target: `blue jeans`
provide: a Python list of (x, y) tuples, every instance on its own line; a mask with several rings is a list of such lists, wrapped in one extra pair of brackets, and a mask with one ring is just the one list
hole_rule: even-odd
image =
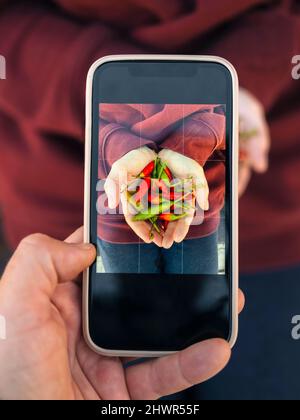
[(218, 235), (217, 232), (209, 236), (198, 239), (186, 240), (179, 244), (175, 244), (168, 250), (160, 248), (153, 244), (115, 244), (106, 242), (100, 239), (98, 241), (98, 246), (103, 262), (104, 268), (106, 273), (130, 273), (157, 274), (161, 273), (172, 274), (218, 274)]

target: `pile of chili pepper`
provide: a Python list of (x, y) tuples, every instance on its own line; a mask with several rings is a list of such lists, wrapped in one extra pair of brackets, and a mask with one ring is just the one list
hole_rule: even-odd
[[(145, 167), (135, 180), (130, 183), (127, 190), (127, 197), (129, 202), (135, 210), (134, 221), (145, 221), (149, 222), (149, 231), (150, 239), (153, 239), (154, 231), (161, 235), (167, 230), (169, 223), (174, 222), (187, 216), (187, 212), (195, 203), (195, 192), (192, 184), (189, 193), (185, 194), (184, 185), (185, 180), (175, 180), (171, 171), (168, 167), (160, 158), (156, 158)], [(191, 183), (193, 181), (187, 180)]]

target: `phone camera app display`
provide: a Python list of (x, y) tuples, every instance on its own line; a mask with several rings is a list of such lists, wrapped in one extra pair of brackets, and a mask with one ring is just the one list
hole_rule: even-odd
[(226, 232), (225, 209), (226, 169), (226, 106), (222, 104), (117, 104), (99, 103), (99, 130), (97, 204), (97, 242), (98, 248), (97, 273), (173, 274), (222, 275), (226, 274)]

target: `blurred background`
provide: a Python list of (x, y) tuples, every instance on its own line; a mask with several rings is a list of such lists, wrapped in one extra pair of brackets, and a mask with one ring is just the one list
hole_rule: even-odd
[(84, 99), (86, 73), (92, 62), (105, 55), (138, 53), (209, 54), (222, 56), (232, 62), (238, 71), (241, 85), (241, 98), (240, 245), (241, 285), (247, 296), (247, 307), (241, 318), (240, 336), (230, 366), (215, 379), (180, 396), (186, 399), (300, 399), (299, 343), (291, 339), (292, 317), (300, 313), (300, 138), (300, 82), (295, 77), (295, 57), (300, 54), (300, 2), (296, 0), (54, 0), (35, 1), (0, 0), (0, 54), (6, 58), (6, 80), (0, 80), (0, 271), (22, 237), (34, 232), (43, 232), (58, 238), (64, 238), (82, 223), (83, 203)]

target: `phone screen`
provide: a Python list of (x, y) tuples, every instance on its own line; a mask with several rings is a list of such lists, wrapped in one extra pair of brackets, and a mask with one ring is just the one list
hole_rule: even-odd
[(95, 74), (93, 86), (93, 105), (90, 236), (97, 249), (97, 259), (90, 272), (89, 303), (91, 336), (99, 347), (119, 350), (172, 351), (181, 349), (197, 341), (214, 337), (229, 338), (231, 325), (231, 180), (232, 83), (229, 72), (224, 66), (214, 63), (180, 62), (128, 62), (105, 63)]

